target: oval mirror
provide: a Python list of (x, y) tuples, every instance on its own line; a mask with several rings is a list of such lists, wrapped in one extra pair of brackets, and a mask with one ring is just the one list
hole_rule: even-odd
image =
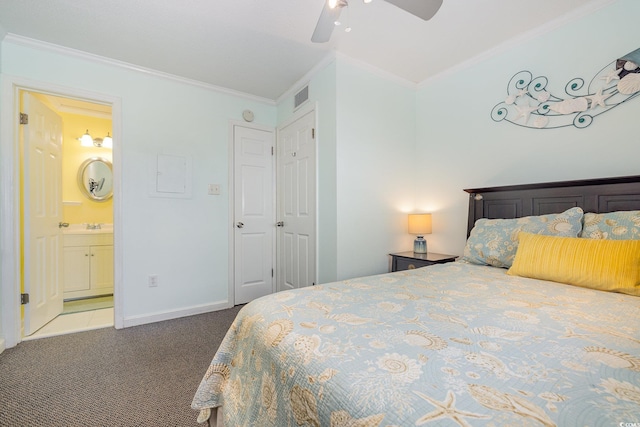
[(103, 158), (96, 157), (88, 159), (81, 164), (78, 173), (78, 182), (80, 189), (85, 196), (92, 200), (99, 202), (105, 201), (112, 197), (113, 193), (113, 183), (112, 166), (111, 162)]

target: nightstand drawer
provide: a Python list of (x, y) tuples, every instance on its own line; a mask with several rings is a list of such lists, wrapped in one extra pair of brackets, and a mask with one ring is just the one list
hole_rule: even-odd
[(409, 270), (418, 268), (428, 266), (435, 264), (434, 262), (423, 260), (410, 259), (402, 258), (397, 258), (396, 261), (396, 267), (395, 265), (397, 271), (402, 270)]
[(418, 254), (410, 251), (408, 252), (394, 253), (389, 255), (392, 257), (391, 267), (391, 271), (409, 270), (423, 267), (455, 261), (457, 257), (453, 255), (440, 254), (436, 253)]

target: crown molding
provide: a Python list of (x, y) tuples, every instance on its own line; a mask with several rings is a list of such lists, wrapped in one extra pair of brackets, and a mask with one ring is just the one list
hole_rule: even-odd
[(326, 55), (310, 70), (303, 76), (299, 79), (288, 89), (274, 101), (278, 105), (284, 100), (292, 96), (299, 90), (307, 84), (319, 71), (323, 69), (328, 65), (335, 61), (336, 55), (336, 51), (331, 51)]
[(11, 33), (7, 33), (3, 41), (10, 43), (43, 51), (55, 53), (117, 68), (124, 69), (163, 79), (196, 87), (226, 95), (229, 95), (273, 106), (276, 104), (274, 100), (206, 83), (200, 81), (179, 76), (121, 61), (93, 54), (83, 51), (54, 44), (18, 35)]
[(417, 85), (418, 89), (423, 88), (438, 80), (474, 66), (491, 58), (507, 52), (518, 46), (551, 32), (563, 26), (587, 16), (599, 10), (616, 2), (618, 0), (594, 0), (589, 3), (571, 12), (557, 18), (547, 23), (508, 40), (499, 45), (430, 77), (424, 80)]

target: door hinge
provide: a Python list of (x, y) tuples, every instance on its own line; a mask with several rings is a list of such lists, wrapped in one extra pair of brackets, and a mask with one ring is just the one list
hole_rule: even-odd
[(29, 303), (29, 294), (27, 293), (22, 293), (20, 296), (21, 305), (25, 305)]
[(274, 276), (274, 270), (272, 267), (271, 272), (272, 279)]
[(312, 282), (312, 286), (315, 286), (316, 285), (315, 282)]
[(312, 139), (315, 139), (315, 128), (312, 128), (311, 133), (312, 135)]
[(24, 113), (20, 113), (19, 119), (19, 123), (22, 125), (27, 125), (28, 123), (28, 114)]
[(271, 154), (273, 157), (274, 153), (274, 148), (272, 145), (271, 150)]

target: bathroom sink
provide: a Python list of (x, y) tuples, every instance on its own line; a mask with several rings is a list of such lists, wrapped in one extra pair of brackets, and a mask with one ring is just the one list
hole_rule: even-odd
[(100, 234), (113, 233), (113, 224), (100, 224), (100, 228), (91, 228), (93, 227), (88, 228), (88, 224), (84, 223), (80, 224), (69, 224), (69, 226), (63, 229), (63, 234)]

